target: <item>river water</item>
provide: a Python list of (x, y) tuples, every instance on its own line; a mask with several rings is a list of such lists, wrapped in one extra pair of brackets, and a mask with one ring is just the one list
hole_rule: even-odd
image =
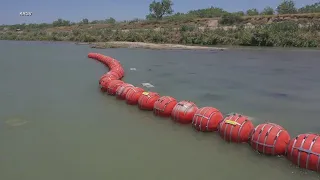
[[(228, 180), (235, 179), (244, 180), (253, 179), (266, 180), (273, 179), (286, 180), (319, 179), (319, 174), (297, 168), (283, 157), (269, 157), (256, 153), (246, 144), (230, 144), (225, 142), (215, 133), (202, 133), (194, 131), (189, 125), (184, 126), (173, 123), (170, 119), (155, 118), (152, 113), (138, 110), (137, 106), (129, 106), (113, 97), (100, 93), (97, 79), (109, 69), (98, 62), (87, 58), (88, 52), (96, 52), (111, 56), (121, 61), (126, 71), (125, 81), (137, 85), (146, 82), (155, 85), (150, 90), (182, 100), (193, 100), (199, 107), (213, 106), (225, 113), (238, 112), (252, 117), (255, 125), (268, 121), (280, 124), (288, 130), (293, 137), (301, 133), (320, 131), (319, 115), (320, 105), (320, 60), (320, 51), (310, 50), (258, 49), (236, 49), (216, 52), (200, 51), (173, 51), (130, 49), (91, 49), (87, 46), (78, 46), (68, 43), (22, 42), (0, 41), (0, 176), (0, 180), (55, 180), (59, 179), (74, 180), (136, 179), (143, 180), (178, 180), (211, 179)], [(130, 68), (137, 68), (133, 72)]]

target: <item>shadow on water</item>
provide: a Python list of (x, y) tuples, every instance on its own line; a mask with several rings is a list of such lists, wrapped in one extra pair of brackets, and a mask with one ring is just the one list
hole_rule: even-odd
[(265, 96), (277, 99), (277, 100), (280, 99), (286, 99), (290, 100), (291, 98), (291, 100), (294, 98), (289, 95), (290, 94), (278, 92), (273, 92), (259, 91), (259, 93), (263, 96)]

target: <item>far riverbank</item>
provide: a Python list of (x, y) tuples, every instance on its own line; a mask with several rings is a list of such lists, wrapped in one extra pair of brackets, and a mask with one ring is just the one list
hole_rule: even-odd
[[(174, 44), (157, 44), (153, 43), (135, 42), (115, 41), (111, 41), (109, 42), (98, 42), (90, 43), (90, 45), (91, 48), (105, 49), (106, 48), (141, 48), (145, 49), (164, 50), (173, 50), (177, 49), (182, 50), (206, 50), (215, 51), (219, 50), (222, 51), (228, 48), (217, 47), (199, 46), (193, 46)], [(79, 45), (84, 44), (89, 44), (89, 43), (75, 43)]]

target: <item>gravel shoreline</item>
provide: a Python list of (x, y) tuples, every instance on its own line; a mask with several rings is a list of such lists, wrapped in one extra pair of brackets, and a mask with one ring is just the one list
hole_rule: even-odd
[[(108, 42), (99, 42), (91, 43), (90, 46), (92, 48), (104, 49), (109, 48), (139, 48), (150, 49), (165, 50), (163, 49), (172, 50), (177, 50), (175, 49), (184, 50), (210, 50), (215, 51), (219, 50), (221, 51), (227, 49), (225, 48), (215, 47), (195, 46), (191, 46), (175, 44), (156, 44), (152, 43), (136, 42), (113, 41), (112, 41)], [(83, 44), (85, 43), (76, 43), (80, 45)]]

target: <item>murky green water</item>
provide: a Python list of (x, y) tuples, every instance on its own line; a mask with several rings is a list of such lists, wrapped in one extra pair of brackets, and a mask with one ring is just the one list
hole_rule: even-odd
[[(0, 41), (0, 180), (55, 180), (59, 179), (74, 180), (126, 179), (153, 180), (235, 179), (284, 180), (320, 179), (318, 174), (298, 169), (284, 158), (263, 156), (253, 152), (248, 145), (229, 144), (225, 142), (215, 133), (196, 133), (191, 127), (175, 124), (169, 119), (155, 118), (151, 112), (142, 112), (135, 106), (129, 106), (113, 97), (102, 94), (98, 88), (98, 78), (108, 70), (100, 63), (87, 58), (87, 54), (93, 51), (112, 56), (121, 61), (126, 71), (125, 81), (138, 85), (144, 82), (148, 82), (154, 85), (150, 90), (175, 97), (179, 100), (191, 100), (197, 103), (199, 107), (212, 106), (220, 109), (224, 112), (238, 112), (254, 117), (254, 124), (270, 121), (277, 123), (288, 129), (292, 136), (307, 132), (319, 132), (320, 88), (320, 51), (302, 50), (230, 50), (222, 52), (182, 51), (161, 51), (126, 49), (95, 50), (88, 47), (62, 43), (16, 42)], [(136, 71), (129, 70), (136, 67)]]

